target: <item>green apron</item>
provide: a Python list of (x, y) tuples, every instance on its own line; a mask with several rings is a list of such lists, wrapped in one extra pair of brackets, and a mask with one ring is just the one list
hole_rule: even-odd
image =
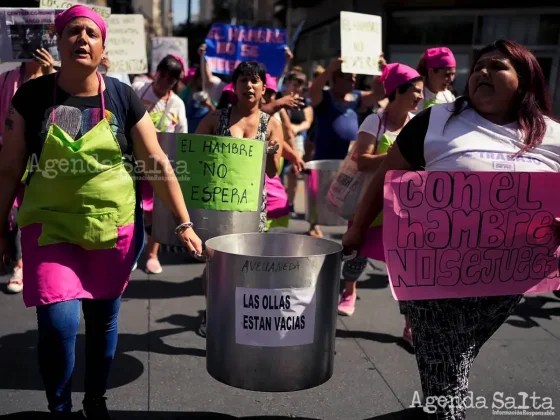
[(431, 99), (433, 100), (424, 100), (423, 103), (423, 109), (427, 109), (439, 103), (438, 102), (436, 99)]
[[(395, 141), (389, 137), (385, 132), (380, 138), (377, 144), (376, 154), (383, 154), (387, 153), (390, 147)], [(383, 213), (381, 212), (370, 226), (370, 227), (381, 226), (383, 222)]]
[[(101, 121), (91, 130), (75, 141), (55, 123), (55, 114), (53, 105), (52, 120), (43, 147), (38, 164), (26, 189), (24, 202), (19, 210), (18, 223), (21, 228), (37, 223), (42, 224), (42, 233), (39, 239), (39, 246), (63, 243), (76, 244), (87, 250), (111, 249), (116, 246), (118, 235), (118, 228), (134, 223), (135, 215), (136, 196), (133, 176), (126, 168), (120, 146), (105, 116), (105, 105), (100, 74), (97, 74), (101, 99)], [(54, 100), (56, 105), (57, 76), (55, 80), (55, 89)]]
[[(156, 112), (152, 112), (148, 110), (149, 115), (155, 127), (161, 132), (166, 132), (167, 130), (165, 123), (170, 110), (170, 103), (171, 93), (169, 93), (168, 98), (166, 102), (166, 108), (164, 111)], [(143, 93), (140, 99), (143, 99), (148, 90), (151, 88), (152, 84), (151, 83)]]

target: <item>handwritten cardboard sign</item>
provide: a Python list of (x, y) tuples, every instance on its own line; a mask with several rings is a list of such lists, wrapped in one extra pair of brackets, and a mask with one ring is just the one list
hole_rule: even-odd
[(552, 227), (554, 218), (560, 215), (560, 196), (554, 192), (560, 187), (560, 174), (549, 173), (443, 172), (413, 172), (393, 171), (388, 173), (385, 182), (385, 198), (383, 232), (385, 255), (393, 296), (398, 300), (415, 300), (545, 293), (560, 289), (558, 250), (559, 241)]
[[(188, 208), (193, 208), (228, 211), (259, 211), (264, 180), (265, 143), (261, 141), (224, 137), (195, 135), (191, 134), (177, 134), (177, 155), (176, 169), (185, 201)], [(182, 179), (180, 175), (183, 168), (188, 172), (188, 179)]]
[(341, 30), (341, 57), (344, 61), (342, 64), (342, 72), (369, 75), (381, 75), (378, 64), (379, 57), (382, 51), (382, 20), (380, 16), (347, 12), (340, 12)]
[(146, 39), (144, 23), (144, 16), (139, 14), (122, 15), (112, 14), (108, 20), (108, 31), (106, 45), (108, 55), (111, 63), (111, 67), (110, 71), (113, 73), (142, 74), (148, 72), (148, 64), (146, 46)]
[(172, 54), (179, 56), (184, 60), (185, 64), (188, 63), (188, 38), (172, 37), (154, 37), (151, 41), (151, 66), (152, 72), (155, 72), (158, 65), (167, 55)]
[(206, 54), (208, 64), (214, 73), (223, 74), (232, 74), (239, 63), (243, 61), (258, 61), (265, 65), (269, 74), (274, 77), (278, 77), (282, 75), (285, 65), (285, 48), (287, 44), (286, 31), (278, 29), (250, 27), (222, 24), (213, 24), (206, 38), (207, 47)]
[(108, 19), (111, 15), (111, 7), (105, 7), (92, 4), (88, 4), (84, 1), (68, 0), (40, 0), (39, 8), (58, 9), (67, 9), (77, 4), (82, 4), (92, 9), (102, 16), (104, 19)]

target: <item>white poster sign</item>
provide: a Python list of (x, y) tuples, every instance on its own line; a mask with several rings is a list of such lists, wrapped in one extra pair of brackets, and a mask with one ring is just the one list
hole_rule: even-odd
[(380, 16), (347, 12), (340, 12), (341, 30), (341, 57), (344, 61), (342, 64), (342, 72), (369, 75), (381, 75), (378, 64), (379, 57), (382, 51), (382, 20)]
[(151, 43), (152, 48), (151, 53), (151, 68), (152, 72), (155, 72), (158, 65), (167, 55), (172, 54), (179, 56), (184, 60), (186, 66), (188, 66), (188, 38), (170, 37), (153, 37)]
[(236, 344), (264, 347), (281, 347), (305, 345), (313, 343), (314, 337), (316, 306), (316, 296), (314, 287), (294, 289), (265, 289), (245, 288), (237, 287), (236, 292)]
[(148, 72), (145, 29), (144, 24), (144, 16), (139, 14), (132, 15), (124, 15), (112, 14), (108, 20), (108, 35), (106, 44), (108, 56), (111, 63), (110, 73), (142, 74)]
[(83, 1), (69, 0), (40, 0), (40, 8), (59, 9), (67, 9), (77, 4), (82, 4), (92, 9), (102, 16), (104, 19), (108, 19), (111, 14), (111, 7), (105, 7), (92, 4), (87, 4)]
[(54, 21), (57, 13), (61, 12), (61, 10), (49, 9), (27, 8), (8, 8), (6, 9), (0, 9), (0, 58), (2, 62), (27, 62), (33, 59), (33, 53), (38, 49), (42, 48), (48, 51), (52, 55), (55, 62), (59, 60), (59, 56), (57, 46), (57, 35), (54, 26)]

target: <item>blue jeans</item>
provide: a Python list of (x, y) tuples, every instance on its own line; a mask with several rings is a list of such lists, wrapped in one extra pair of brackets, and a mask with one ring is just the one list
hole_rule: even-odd
[[(48, 407), (51, 412), (68, 412), (72, 410), (71, 389), (72, 376), (75, 362), (75, 347), (80, 321), (80, 300), (73, 300), (36, 307), (39, 337), (38, 350), (39, 366), (46, 392), (48, 403)], [(82, 306), (86, 330), (86, 343), (85, 400), (103, 397), (106, 391), (108, 375), (116, 351), (118, 331), (117, 326), (117, 320), (121, 301), (120, 297), (113, 300), (82, 300)]]

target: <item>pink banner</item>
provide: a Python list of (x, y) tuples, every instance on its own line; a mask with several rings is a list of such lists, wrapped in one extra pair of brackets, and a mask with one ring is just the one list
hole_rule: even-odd
[(560, 214), (560, 173), (420, 172), (390, 171), (385, 178), (383, 235), (386, 261), (393, 295), (396, 300), (415, 300), (546, 293), (560, 289), (558, 250), (560, 242), (552, 226), (554, 218)]

